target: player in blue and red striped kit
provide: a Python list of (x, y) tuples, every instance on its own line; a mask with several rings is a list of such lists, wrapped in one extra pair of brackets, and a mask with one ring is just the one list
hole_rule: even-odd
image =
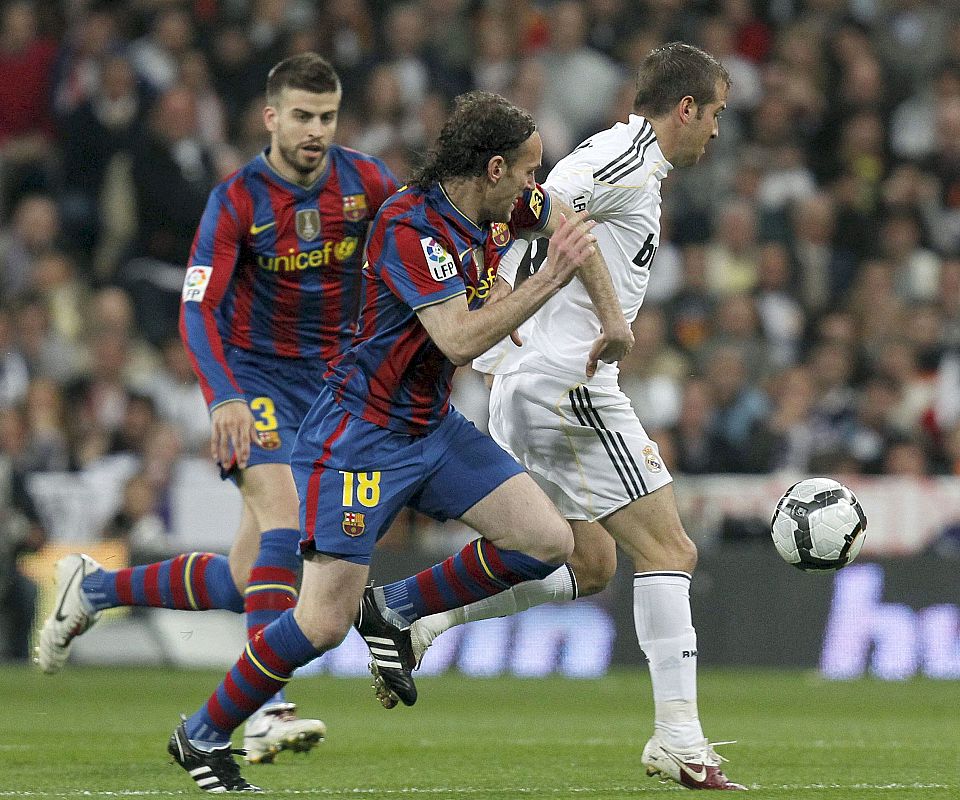
[[(415, 700), (408, 626), (366, 585), (373, 546), (405, 504), (438, 519), (459, 518), (476, 529), (481, 536), (446, 562), (428, 580), (409, 579), (393, 587), (393, 607), (405, 604), (412, 616), (436, 607), (453, 608), (496, 593), (517, 583), (549, 574), (567, 559), (573, 543), (569, 526), (546, 496), (514, 460), (450, 406), (450, 380), (457, 365), (463, 365), (510, 333), (597, 256), (589, 222), (565, 218), (535, 182), (534, 173), (541, 161), (542, 144), (531, 117), (496, 95), (476, 92), (461, 97), (441, 133), (436, 151), (411, 185), (384, 204), (372, 226), (366, 252), (364, 303), (358, 336), (344, 355), (331, 363), (326, 384), (304, 421), (290, 462), (301, 498), (303, 579), (297, 605), (257, 635), (207, 703), (174, 731), (169, 750), (201, 787), (243, 785), (229, 754), (230, 733), (302, 665), (340, 643), (354, 622), (370, 646), (380, 670), (406, 671), (405, 703)], [(545, 266), (516, 290), (488, 304), (501, 256), (520, 228), (553, 234)]]
[[(327, 62), (315, 54), (303, 54), (282, 61), (269, 72), (264, 120), (271, 137), (269, 148), (212, 190), (195, 238), (183, 288), (180, 329), (211, 413), (211, 454), (240, 488), (244, 504), (240, 526), (229, 557), (197, 552), (156, 564), (110, 572), (83, 555), (71, 555), (58, 566), (61, 600), (76, 613), (50, 617), (42, 636), (37, 658), (45, 672), (57, 671), (65, 662), (71, 640), (93, 623), (102, 609), (126, 604), (194, 610), (222, 608), (245, 613), (251, 638), (296, 602), (299, 567), (298, 498), (288, 463), (297, 430), (322, 385), (327, 363), (353, 342), (360, 307), (362, 250), (371, 219), (398, 183), (382, 161), (333, 144), (341, 98), (340, 80)], [(326, 730), (319, 720), (298, 720), (281, 689), (247, 725), (245, 740), (248, 761), (271, 761), (279, 749), (309, 749)]]

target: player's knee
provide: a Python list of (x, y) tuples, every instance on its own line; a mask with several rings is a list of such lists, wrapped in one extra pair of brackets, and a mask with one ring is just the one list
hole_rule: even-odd
[(569, 562), (576, 578), (577, 584), (578, 596), (588, 596), (602, 591), (612, 579), (616, 570), (616, 552), (615, 547), (594, 549), (587, 553), (578, 551), (572, 555)]
[(533, 555), (546, 563), (558, 565), (569, 561), (574, 551), (574, 540), (572, 531), (568, 522), (558, 515), (555, 519), (544, 522), (542, 534), (537, 537), (537, 551)]
[(305, 615), (301, 617), (295, 613), (298, 624), (304, 635), (319, 652), (325, 652), (338, 646), (346, 637), (352, 625), (352, 620), (339, 620), (332, 616), (316, 615)]

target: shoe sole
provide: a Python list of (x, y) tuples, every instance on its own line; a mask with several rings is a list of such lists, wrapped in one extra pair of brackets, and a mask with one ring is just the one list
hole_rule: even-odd
[(392, 709), (398, 705), (400, 701), (399, 696), (388, 687), (379, 671), (375, 661), (371, 660), (368, 665), (370, 673), (373, 677), (373, 682), (372, 687), (374, 690), (377, 698), (383, 707), (388, 710)]
[(244, 758), (247, 763), (254, 764), (272, 764), (279, 752), (288, 751), (296, 753), (307, 753), (326, 738), (318, 732), (305, 732), (288, 737), (273, 745), (262, 753), (255, 754), (248, 752)]

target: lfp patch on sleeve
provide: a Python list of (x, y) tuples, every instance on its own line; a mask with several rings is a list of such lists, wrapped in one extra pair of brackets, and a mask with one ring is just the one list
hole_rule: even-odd
[(454, 259), (434, 237), (422, 237), (420, 241), (430, 272), (435, 280), (442, 282), (454, 277), (457, 273), (457, 267)]
[(208, 266), (195, 266), (188, 269), (185, 278), (182, 293), (182, 299), (184, 302), (191, 301), (199, 302), (203, 299), (207, 287), (209, 283), (212, 272), (212, 267)]

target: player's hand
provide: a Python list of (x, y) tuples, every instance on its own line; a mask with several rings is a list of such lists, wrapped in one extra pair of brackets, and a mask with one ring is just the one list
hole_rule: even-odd
[(578, 270), (596, 250), (596, 237), (590, 232), (596, 224), (594, 220), (587, 219), (586, 212), (579, 212), (568, 220), (563, 214), (559, 214), (559, 224), (549, 240), (547, 259), (540, 271), (548, 279), (557, 282), (561, 287), (570, 282)]
[(634, 338), (631, 328), (625, 324), (612, 331), (602, 330), (600, 335), (594, 342), (589, 353), (586, 368), (586, 377), (591, 378), (596, 374), (599, 361), (613, 363), (622, 360), (632, 349), (634, 342)]
[(246, 401), (238, 400), (224, 403), (216, 407), (211, 414), (211, 457), (226, 468), (231, 462), (231, 453), (236, 459), (236, 466), (240, 469), (245, 469), (249, 458), (251, 444), (258, 442), (255, 420)]

